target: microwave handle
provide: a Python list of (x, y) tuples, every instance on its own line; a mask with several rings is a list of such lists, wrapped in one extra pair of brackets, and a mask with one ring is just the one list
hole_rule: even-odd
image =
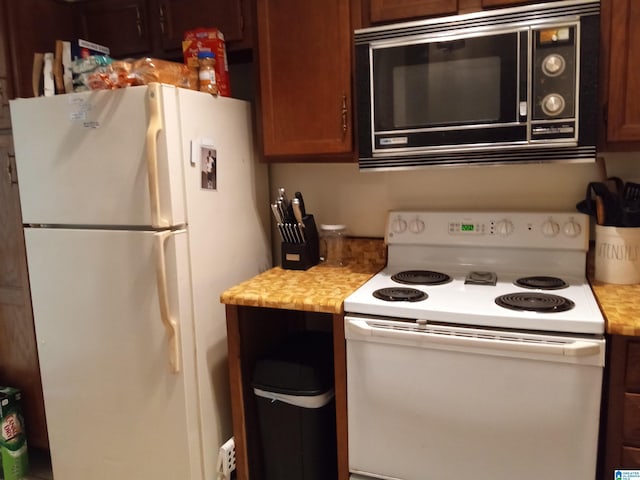
[(527, 122), (529, 118), (529, 108), (530, 88), (532, 88), (531, 81), (534, 73), (529, 71), (529, 57), (532, 51), (533, 33), (530, 28), (519, 33), (519, 58), (521, 59), (519, 65), (519, 88), (518, 111), (520, 122)]
[(528, 102), (524, 101), (520, 101), (519, 104), (519, 114), (521, 118), (521, 120), (526, 120), (526, 119), (528, 115)]

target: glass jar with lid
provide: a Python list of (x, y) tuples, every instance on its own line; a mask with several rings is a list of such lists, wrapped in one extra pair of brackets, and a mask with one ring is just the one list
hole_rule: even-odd
[(329, 266), (344, 266), (344, 247), (346, 231), (346, 225), (334, 225), (320, 224), (320, 255), (322, 260), (322, 264)]

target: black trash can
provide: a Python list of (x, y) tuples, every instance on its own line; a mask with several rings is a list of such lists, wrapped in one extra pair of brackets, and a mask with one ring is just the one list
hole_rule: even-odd
[(252, 384), (256, 398), (265, 480), (328, 480), (337, 479), (337, 451), (332, 336), (323, 332), (303, 332), (288, 337), (282, 345), (256, 363)]

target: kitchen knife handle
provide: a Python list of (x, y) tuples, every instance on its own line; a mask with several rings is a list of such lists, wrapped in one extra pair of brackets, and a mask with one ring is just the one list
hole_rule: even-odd
[(151, 212), (151, 220), (152, 226), (158, 228), (170, 226), (168, 221), (161, 217), (160, 212), (160, 199), (158, 169), (158, 136), (163, 129), (162, 116), (160, 105), (161, 100), (159, 83), (151, 83), (148, 85), (147, 98), (150, 117), (146, 137), (147, 166), (148, 170), (148, 178)]
[(163, 231), (155, 234), (155, 241), (156, 277), (161, 319), (166, 331), (168, 340), (169, 360), (170, 369), (171, 373), (179, 373), (181, 369), (180, 358), (181, 358), (180, 339), (178, 322), (171, 317), (169, 305), (169, 297), (168, 293), (165, 254), (165, 246), (167, 238), (177, 232)]
[(306, 210), (304, 200), (301, 192), (297, 191), (296, 193), (295, 191), (294, 197), (298, 199), (302, 216), (303, 217), (307, 216), (306, 215)]
[(300, 238), (300, 242), (303, 243), (306, 241), (304, 233), (304, 228), (305, 226), (303, 222), (303, 216), (301, 211), (300, 202), (299, 198), (295, 197), (292, 201), (292, 207), (295, 218), (297, 223), (296, 227), (296, 231), (298, 232)]

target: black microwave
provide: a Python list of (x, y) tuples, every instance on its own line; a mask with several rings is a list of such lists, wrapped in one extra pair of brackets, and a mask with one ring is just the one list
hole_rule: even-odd
[(357, 129), (360, 168), (380, 170), (438, 165), (565, 161), (581, 162), (596, 161), (600, 0), (570, 0), (552, 2), (388, 25), (358, 30), (354, 33), (356, 88)]

